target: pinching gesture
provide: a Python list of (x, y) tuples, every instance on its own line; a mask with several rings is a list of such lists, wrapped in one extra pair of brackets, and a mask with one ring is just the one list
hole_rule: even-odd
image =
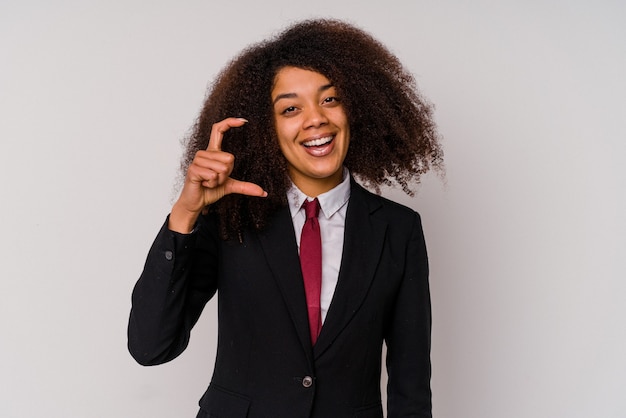
[(214, 124), (211, 131), (209, 143), (207, 149), (198, 151), (195, 156), (187, 171), (183, 188), (181, 193), (171, 212), (168, 226), (171, 230), (182, 233), (190, 233), (201, 211), (207, 206), (217, 201), (228, 194), (235, 193), (251, 196), (266, 197), (267, 193), (259, 185), (234, 179), (230, 177), (234, 166), (235, 156), (221, 149), (224, 133), (230, 129), (243, 126), (248, 120), (241, 118), (228, 118)]

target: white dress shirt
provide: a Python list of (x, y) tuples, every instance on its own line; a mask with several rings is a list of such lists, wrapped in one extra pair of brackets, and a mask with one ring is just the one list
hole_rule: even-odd
[[(319, 222), (322, 246), (322, 277), (321, 300), (320, 299), (322, 323), (323, 324), (335, 291), (342, 258), (345, 224), (345, 220), (350, 193), (350, 178), (348, 170), (344, 168), (342, 182), (334, 188), (329, 191), (317, 196), (320, 206)], [(315, 198), (307, 196), (294, 185), (288, 192), (288, 200), (299, 252), (300, 246), (300, 236), (306, 218), (303, 206), (305, 200), (311, 200)]]

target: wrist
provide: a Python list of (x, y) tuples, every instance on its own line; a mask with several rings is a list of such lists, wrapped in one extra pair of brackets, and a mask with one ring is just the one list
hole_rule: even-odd
[(200, 212), (190, 211), (187, 209), (180, 206), (178, 202), (173, 205), (169, 218), (168, 223), (168, 229), (172, 230), (172, 231), (184, 234), (189, 234), (193, 230), (198, 217), (199, 217)]

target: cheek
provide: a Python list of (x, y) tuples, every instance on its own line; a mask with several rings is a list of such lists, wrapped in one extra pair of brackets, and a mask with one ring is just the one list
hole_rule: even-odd
[(288, 136), (284, 132), (277, 131), (277, 135), (278, 143), (281, 153), (285, 157), (293, 153), (292, 148), (293, 141), (290, 141)]
[(333, 122), (335, 125), (341, 127), (347, 134), (349, 131), (349, 123), (348, 118), (344, 110), (342, 109), (337, 109), (337, 111), (333, 116)]
[(289, 121), (283, 121), (275, 124), (276, 128), (276, 133), (279, 143), (282, 147), (283, 145), (287, 146), (292, 143), (295, 139), (297, 135), (298, 131), (297, 126), (293, 123), (289, 123)]

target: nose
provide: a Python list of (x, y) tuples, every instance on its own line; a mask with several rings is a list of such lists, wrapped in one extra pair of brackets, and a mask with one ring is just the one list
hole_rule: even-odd
[(305, 111), (304, 125), (304, 129), (312, 128), (316, 128), (327, 124), (328, 120), (323, 108), (320, 106), (310, 106)]

